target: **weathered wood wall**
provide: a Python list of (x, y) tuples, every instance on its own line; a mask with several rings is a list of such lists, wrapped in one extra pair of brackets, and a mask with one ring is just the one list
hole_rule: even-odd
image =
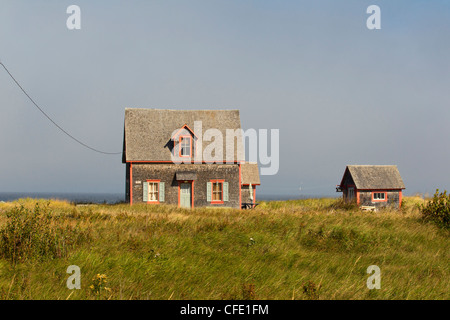
[[(387, 206), (398, 208), (399, 206), (400, 197), (399, 195), (399, 191), (387, 191), (387, 201), (372, 201), (372, 191), (358, 191), (359, 193), (359, 199), (360, 203), (359, 204), (363, 206), (374, 206), (377, 208), (389, 207)], [(382, 190), (378, 191), (378, 190), (374, 192), (383, 192)]]
[[(176, 178), (176, 172), (185, 171), (191, 171), (197, 173), (197, 178), (194, 182), (193, 190), (194, 194), (194, 207), (210, 206), (219, 207), (228, 207), (239, 208), (239, 164), (155, 164), (133, 163), (132, 168), (132, 203), (143, 203), (143, 182), (154, 179), (165, 183), (165, 203), (178, 205), (178, 188), (179, 184)], [(212, 204), (207, 201), (207, 182), (213, 179), (222, 179), (228, 183), (228, 200), (221, 204)]]

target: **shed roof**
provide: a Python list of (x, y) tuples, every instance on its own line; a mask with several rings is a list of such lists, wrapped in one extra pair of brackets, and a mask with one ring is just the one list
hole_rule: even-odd
[(348, 165), (344, 174), (343, 182), (346, 174), (350, 174), (354, 182), (357, 189), (405, 189), (405, 186), (400, 174), (396, 165)]
[(242, 163), (241, 166), (241, 178), (242, 176), (241, 184), (243, 185), (247, 185), (251, 183), (253, 185), (260, 185), (260, 178), (257, 163)]
[[(123, 156), (122, 161), (172, 161), (171, 152), (168, 146), (173, 133), (186, 125), (195, 131), (194, 121), (202, 121), (202, 130), (204, 135), (206, 130), (213, 128), (218, 130), (222, 133), (224, 145), (223, 150), (224, 160), (228, 160), (226, 157), (226, 149), (227, 144), (234, 143), (234, 154), (232, 158), (236, 161), (244, 161), (243, 143), (238, 144), (235, 139), (232, 141), (227, 141), (226, 136), (226, 130), (230, 129), (234, 130), (241, 129), (239, 110), (180, 110), (158, 109), (125, 108), (125, 114), (124, 135)], [(202, 150), (212, 142), (210, 141), (202, 141)], [(242, 140), (242, 132), (239, 131), (236, 138)]]

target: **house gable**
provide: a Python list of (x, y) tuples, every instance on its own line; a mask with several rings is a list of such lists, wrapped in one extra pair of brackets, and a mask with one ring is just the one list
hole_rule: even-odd
[(169, 143), (168, 147), (175, 159), (176, 158), (190, 158), (188, 159), (194, 158), (196, 153), (198, 149), (197, 143), (198, 139), (194, 132), (191, 128), (185, 124), (174, 134), (172, 135), (171, 139), (171, 143)]
[(198, 138), (195, 134), (193, 130), (186, 124), (184, 124), (176, 133), (172, 135), (172, 140), (177, 140), (180, 135), (190, 135), (196, 139), (198, 139)]
[(341, 188), (345, 188), (349, 186), (355, 186), (355, 182), (354, 182), (349, 170), (347, 166), (342, 179), (340, 185)]

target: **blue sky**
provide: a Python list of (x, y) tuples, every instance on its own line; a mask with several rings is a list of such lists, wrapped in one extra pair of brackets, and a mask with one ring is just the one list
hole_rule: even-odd
[[(334, 187), (340, 180), (347, 164), (396, 164), (405, 182), (407, 194), (433, 192), (437, 188), (450, 190), (450, 150), (447, 140), (450, 135), (450, 23), (450, 3), (446, 1), (210, 1), (15, 1), (3, 0), (0, 6), (0, 58), (40, 106), (59, 124), (76, 137), (94, 147), (107, 151), (122, 151), (124, 108), (131, 107), (190, 109), (240, 109), (243, 128), (280, 129), (280, 170), (276, 176), (263, 176), (259, 194), (294, 195), (335, 195)], [(0, 69), (0, 149), (3, 155), (0, 159), (0, 191), (91, 192), (124, 192), (125, 169), (120, 156), (108, 156), (95, 153), (78, 145), (57, 130), (21, 93), (4, 71)], [(381, 30), (370, 30), (366, 28), (367, 7), (373, 3), (381, 7)], [(81, 30), (68, 30), (66, 9), (71, 3), (81, 7)]]

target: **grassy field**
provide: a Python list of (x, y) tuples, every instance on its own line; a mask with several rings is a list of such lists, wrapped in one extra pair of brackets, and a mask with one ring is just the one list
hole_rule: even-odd
[[(420, 198), (406, 197), (401, 211), (381, 211), (374, 213), (363, 213), (334, 199), (318, 199), (272, 202), (263, 202), (254, 210), (208, 209), (184, 210), (169, 206), (90, 205), (76, 206), (67, 202), (24, 199), (0, 205), (1, 250), (0, 255), (0, 299), (289, 299), (450, 299), (449, 257), (449, 232), (430, 223), (423, 222), (416, 204), (423, 202)], [(81, 268), (81, 290), (69, 290), (65, 284), (70, 275), (66, 271), (71, 264)], [(376, 264), (381, 270), (381, 289), (368, 290), (366, 284), (369, 275), (366, 268)], [(37, 201), (39, 205), (38, 214), (32, 214)]]

